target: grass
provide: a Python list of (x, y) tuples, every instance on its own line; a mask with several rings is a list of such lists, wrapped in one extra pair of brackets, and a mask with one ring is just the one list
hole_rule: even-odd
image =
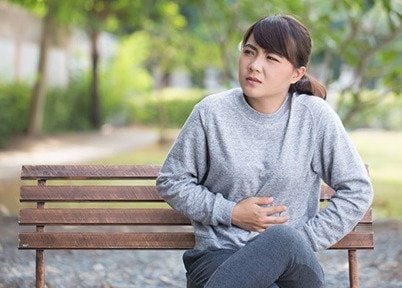
[[(355, 144), (364, 162), (368, 164), (371, 177), (375, 193), (375, 197), (373, 206), (376, 219), (402, 219), (402, 148), (402, 132), (374, 131), (370, 130), (355, 131), (350, 133), (352, 140)], [(165, 158), (171, 145), (158, 146), (160, 145), (154, 145), (142, 150), (130, 153), (126, 153), (110, 158), (100, 160), (95, 162), (106, 164), (161, 164)]]
[(95, 164), (112, 164), (110, 165), (117, 164), (143, 164), (162, 164), (170, 148), (171, 144), (162, 145), (155, 144), (153, 145), (138, 151), (131, 152), (119, 154), (112, 157), (101, 159), (93, 162)]
[(373, 184), (375, 195), (373, 206), (376, 218), (391, 218), (402, 219), (402, 148), (402, 132), (366, 131), (356, 131), (350, 134), (350, 135), (365, 163), (369, 165), (370, 174)]

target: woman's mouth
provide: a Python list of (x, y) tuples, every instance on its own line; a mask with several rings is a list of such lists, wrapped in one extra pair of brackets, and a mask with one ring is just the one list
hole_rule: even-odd
[(247, 76), (246, 81), (254, 84), (255, 83), (262, 83), (260, 80), (254, 77), (248, 77)]

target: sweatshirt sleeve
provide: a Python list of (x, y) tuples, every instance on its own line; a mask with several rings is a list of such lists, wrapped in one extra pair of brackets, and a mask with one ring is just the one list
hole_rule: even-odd
[(205, 121), (199, 103), (194, 109), (183, 127), (168, 155), (162, 167), (156, 182), (157, 189), (161, 196), (172, 207), (194, 221), (207, 225), (217, 226), (221, 224), (231, 226), (231, 216), (235, 203), (226, 199), (220, 194), (211, 192), (208, 188), (203, 185), (204, 180), (208, 175), (208, 160), (209, 156)]
[(317, 124), (317, 136), (315, 150), (313, 158), (312, 168), (321, 178), (328, 185), (335, 190), (335, 194), (327, 206), (323, 209), (313, 218), (308, 221), (303, 228), (306, 235), (310, 240), (315, 251), (323, 250), (331, 246), (337, 242), (353, 229), (371, 205), (373, 198), (373, 193), (371, 183), (366, 168), (352, 142), (342, 124), (338, 116), (329, 105), (325, 105), (318, 123)]

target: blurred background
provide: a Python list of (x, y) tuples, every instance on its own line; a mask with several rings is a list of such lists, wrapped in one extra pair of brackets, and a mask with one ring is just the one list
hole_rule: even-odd
[(374, 210), (375, 218), (381, 221), (402, 221), (402, 0), (341, 0), (337, 1), (303, 0), (115, 0), (0, 0), (0, 216), (15, 218), (18, 210), (19, 169), (22, 164), (66, 163), (161, 164), (174, 138), (195, 104), (208, 94), (237, 86), (237, 60), (240, 42), (246, 29), (259, 18), (276, 13), (291, 14), (305, 24), (311, 32), (313, 41), (313, 54), (308, 71), (328, 87), (328, 100), (342, 119), (370, 172), (375, 190)]

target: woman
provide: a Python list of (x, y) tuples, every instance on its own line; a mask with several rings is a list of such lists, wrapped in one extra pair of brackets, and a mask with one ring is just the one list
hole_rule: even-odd
[[(324, 274), (314, 252), (327, 248), (338, 241), (356, 225), (372, 202), (372, 189), (365, 167), (338, 117), (325, 101), (325, 88), (305, 72), (311, 52), (311, 41), (308, 30), (299, 22), (290, 16), (279, 15), (265, 18), (252, 25), (244, 36), (239, 62), (239, 81), (241, 87), (206, 97), (196, 105), (168, 155), (157, 180), (157, 187), (162, 197), (174, 208), (190, 218), (195, 231), (196, 243), (194, 249), (185, 252), (183, 259), (187, 273), (188, 287), (309, 287), (324, 287)], [(320, 180), (325, 182), (337, 192), (325, 210), (319, 211)]]

